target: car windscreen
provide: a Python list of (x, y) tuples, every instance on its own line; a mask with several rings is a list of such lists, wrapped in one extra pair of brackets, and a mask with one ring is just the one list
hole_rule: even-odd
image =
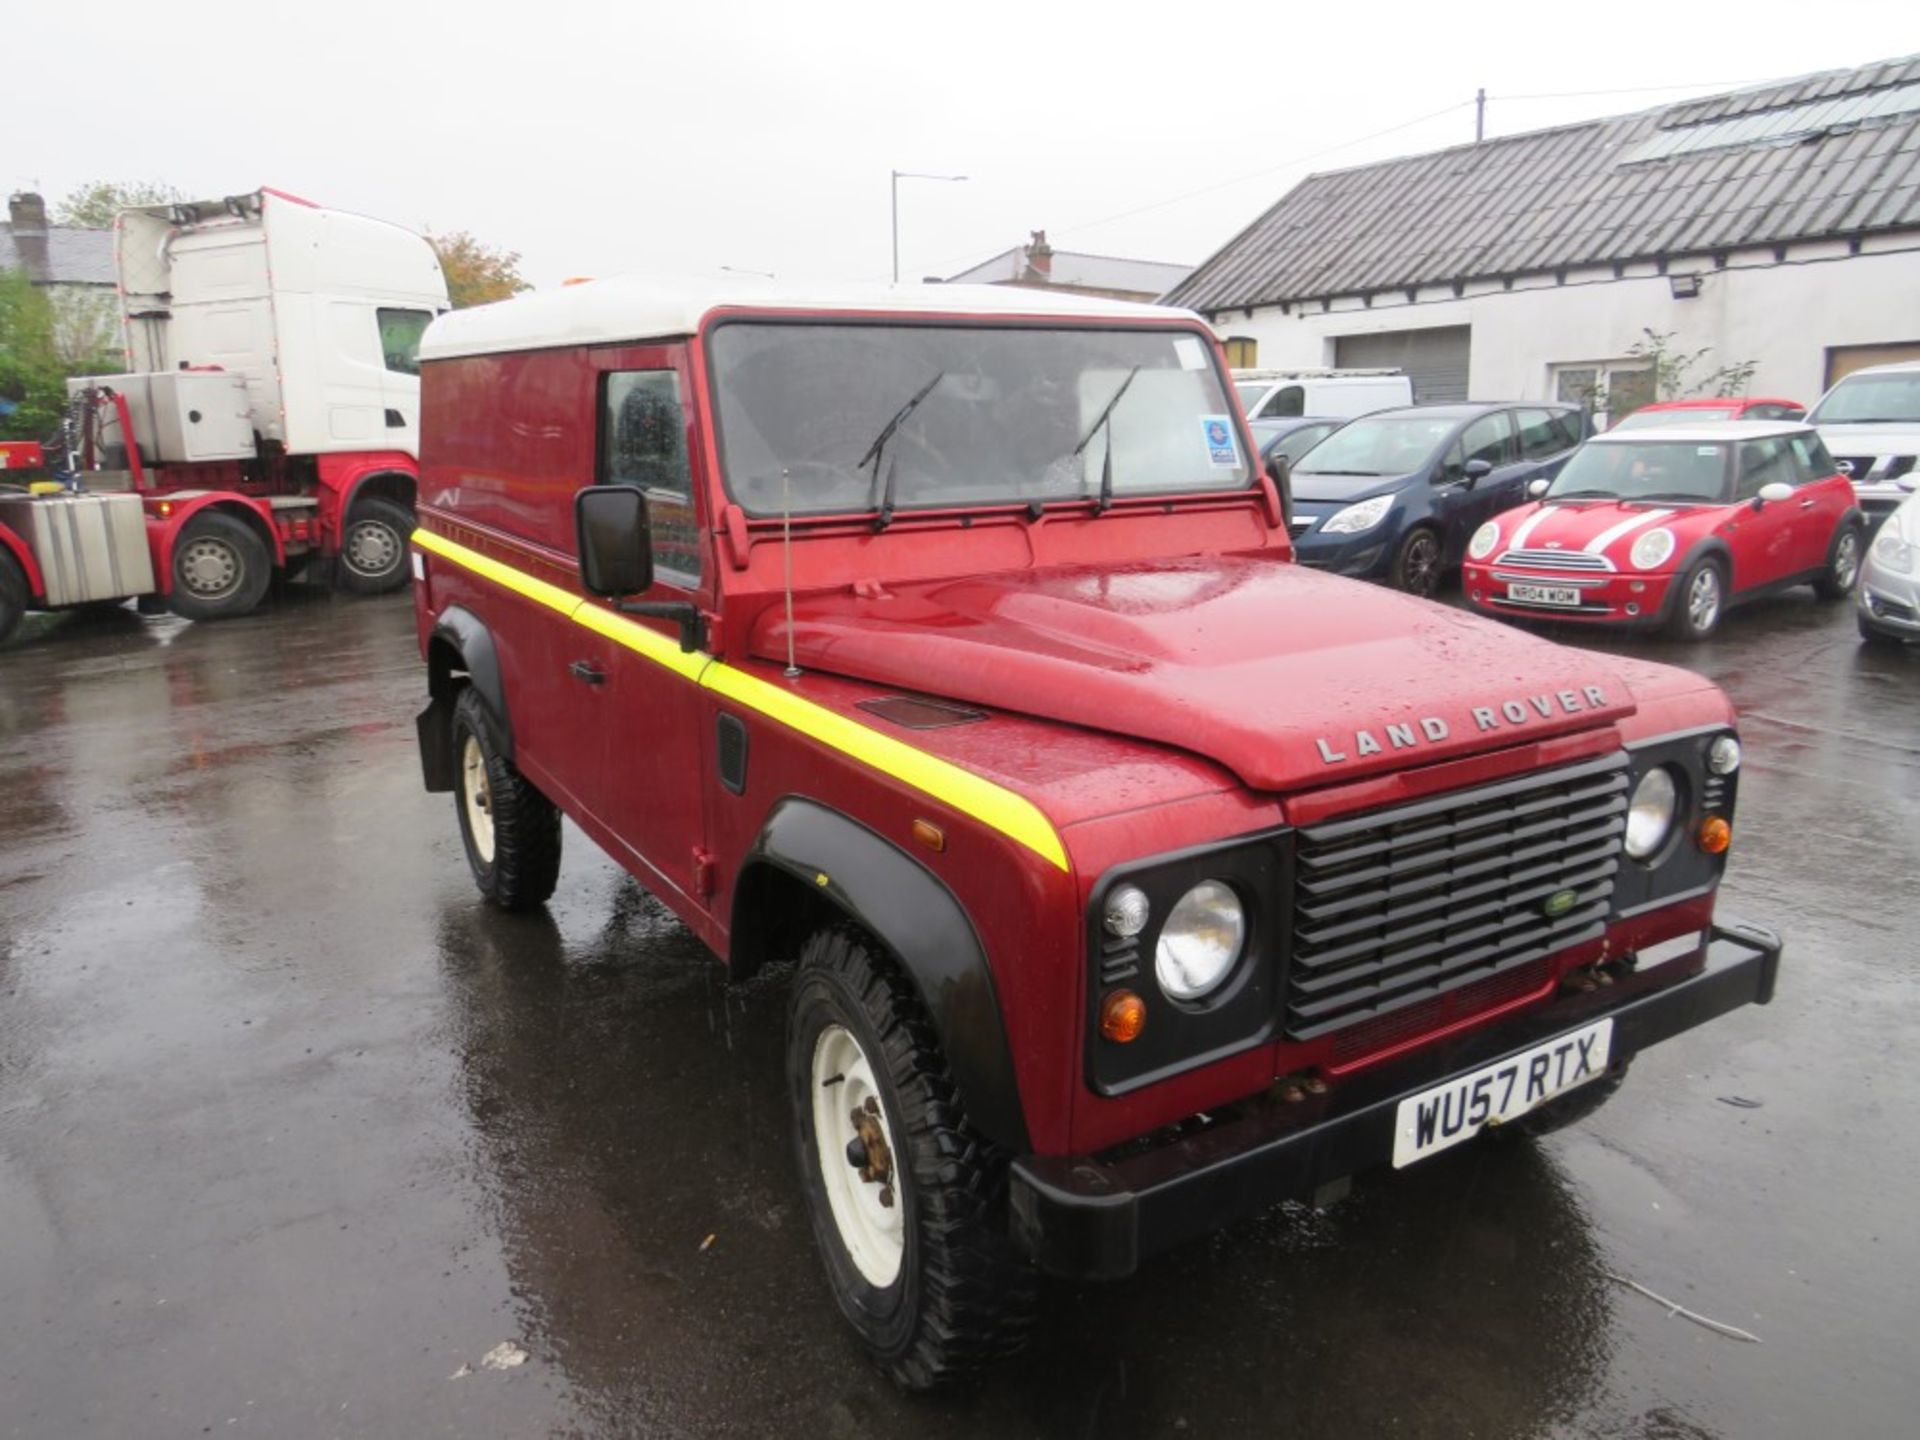
[(1548, 498), (1602, 498), (1700, 503), (1721, 501), (1726, 488), (1729, 447), (1724, 443), (1649, 440), (1642, 442), (1594, 442), (1584, 445), (1570, 457), (1547, 491)]
[(1283, 436), (1265, 451), (1268, 457), (1284, 457), (1291, 465), (1296, 465), (1337, 427), (1317, 425), (1307, 425), (1294, 429)]
[(902, 510), (1096, 498), (1108, 469), (1115, 498), (1248, 488), (1255, 476), (1241, 445), (1233, 404), (1203, 336), (1178, 330), (738, 321), (715, 327), (708, 345), (724, 475), (729, 494), (750, 515), (858, 513), (894, 505)]
[(1304, 457), (1298, 471), (1299, 475), (1396, 476), (1421, 470), (1431, 462), (1452, 435), (1459, 422), (1458, 416), (1395, 415), (1363, 418), (1350, 422), (1327, 438)]
[(1858, 374), (1845, 379), (1821, 401), (1807, 418), (1810, 424), (1861, 423), (1920, 423), (1920, 371), (1879, 375)]
[(1702, 407), (1668, 410), (1636, 410), (1613, 425), (1613, 431), (1646, 429), (1687, 425), (1737, 419), (1736, 408), (1730, 407)]

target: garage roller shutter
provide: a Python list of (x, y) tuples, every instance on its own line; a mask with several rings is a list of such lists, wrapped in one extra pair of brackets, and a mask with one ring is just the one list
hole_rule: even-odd
[(1470, 327), (1460, 326), (1337, 337), (1335, 341), (1335, 365), (1340, 368), (1389, 368), (1403, 371), (1411, 378), (1416, 403), (1457, 403), (1468, 399)]

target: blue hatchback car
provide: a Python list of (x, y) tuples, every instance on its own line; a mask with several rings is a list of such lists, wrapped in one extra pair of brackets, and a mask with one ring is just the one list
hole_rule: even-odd
[(1490, 516), (1524, 502), (1531, 479), (1552, 477), (1588, 433), (1585, 414), (1575, 406), (1507, 404), (1419, 405), (1379, 412), (1348, 422), (1305, 454), (1291, 474), (1293, 542), (1300, 562), (1345, 575), (1381, 579), (1413, 594), (1432, 595), (1445, 577), (1458, 571), (1470, 536)]

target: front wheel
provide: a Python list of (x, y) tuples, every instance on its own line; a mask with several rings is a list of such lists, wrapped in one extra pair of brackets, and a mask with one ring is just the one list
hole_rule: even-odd
[(15, 558), (4, 549), (0, 549), (0, 643), (4, 643), (21, 622), (30, 598), (26, 574)]
[(1006, 1235), (1006, 1157), (970, 1129), (917, 993), (862, 931), (840, 925), (817, 932), (804, 944), (789, 1004), (787, 1061), (799, 1165), (815, 1237), (835, 1300), (867, 1349), (896, 1383), (926, 1389), (1019, 1348), (1032, 1313), (1034, 1273), (1013, 1256)]
[(1813, 582), (1814, 591), (1822, 600), (1838, 600), (1851, 594), (1858, 582), (1863, 543), (1861, 528), (1848, 523), (1837, 533), (1831, 545), (1826, 569)]
[(493, 730), (479, 692), (470, 685), (461, 691), (451, 719), (452, 747), (456, 762), (455, 802), (465, 851), (476, 885), (487, 900), (507, 910), (532, 909), (544, 903), (556, 889), (561, 855), (560, 811), (493, 746)]
[(413, 518), (404, 506), (385, 499), (367, 499), (356, 502), (349, 512), (344, 526), (337, 583), (345, 591), (364, 594), (386, 593), (404, 586), (407, 576), (407, 544), (414, 527)]
[(167, 601), (175, 614), (190, 620), (212, 620), (238, 617), (253, 611), (264, 597), (272, 576), (272, 556), (266, 544), (246, 522), (232, 514), (209, 509), (189, 520), (177, 538), (171, 555), (172, 589)]
[(1724, 606), (1724, 575), (1717, 562), (1711, 559), (1702, 559), (1690, 568), (1679, 581), (1673, 600), (1673, 609), (1665, 625), (1666, 632), (1675, 639), (1702, 641), (1717, 628)]
[(1395, 550), (1391, 570), (1391, 581), (1395, 588), (1422, 597), (1432, 597), (1439, 589), (1442, 576), (1442, 550), (1439, 536), (1427, 526), (1416, 526), (1404, 536)]

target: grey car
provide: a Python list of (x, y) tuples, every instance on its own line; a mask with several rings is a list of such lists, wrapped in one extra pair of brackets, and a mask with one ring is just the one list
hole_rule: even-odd
[(1874, 642), (1920, 639), (1920, 494), (1914, 494), (1899, 504), (1883, 522), (1865, 556), (1858, 588), (1856, 616), (1862, 640)]

